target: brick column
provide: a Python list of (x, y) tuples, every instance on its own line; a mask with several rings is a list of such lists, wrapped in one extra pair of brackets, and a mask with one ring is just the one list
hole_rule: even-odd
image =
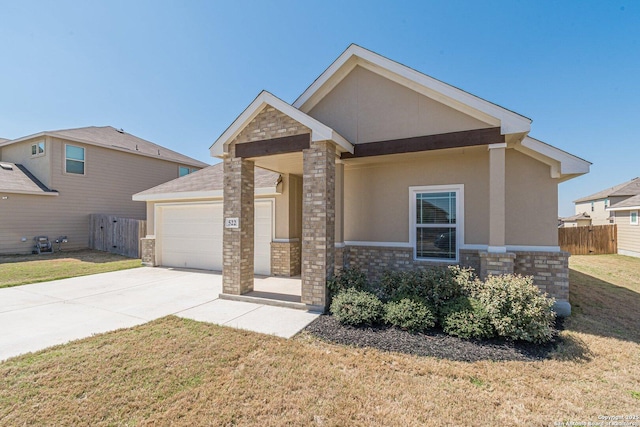
[[(237, 295), (244, 294), (253, 290), (254, 274), (254, 163), (240, 158), (226, 157), (224, 161), (224, 218), (239, 218), (239, 228), (224, 228), (223, 235), (223, 293)], [(229, 155), (233, 156), (233, 149)]]
[(155, 245), (156, 241), (155, 237), (145, 237), (141, 239), (141, 260), (143, 265), (152, 267), (156, 267), (155, 256)]
[(303, 150), (303, 201), (302, 224), (302, 303), (321, 309), (326, 309), (327, 297), (326, 280), (333, 276), (334, 270), (335, 234), (335, 165), (336, 147), (334, 143), (330, 141), (311, 142), (310, 148)]

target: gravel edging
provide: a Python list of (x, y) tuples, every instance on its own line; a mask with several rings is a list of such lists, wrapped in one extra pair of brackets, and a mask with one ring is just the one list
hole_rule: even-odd
[[(562, 339), (558, 335), (549, 343), (540, 345), (526, 342), (508, 342), (500, 340), (488, 340), (484, 341), (466, 340), (450, 336), (440, 331), (435, 330), (424, 333), (411, 333), (394, 327), (384, 326), (362, 327), (353, 327), (340, 324), (332, 315), (321, 315), (302, 331), (324, 340), (338, 344), (360, 347), (370, 347), (385, 351), (396, 352), (420, 356), (428, 356), (456, 361), (472, 362), (485, 360), (496, 361), (534, 361), (548, 359)], [(561, 321), (556, 326), (562, 328)]]

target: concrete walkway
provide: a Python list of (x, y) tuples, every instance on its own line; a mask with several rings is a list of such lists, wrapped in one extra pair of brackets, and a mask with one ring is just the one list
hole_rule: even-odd
[(319, 314), (299, 310), (218, 299), (221, 290), (222, 276), (218, 273), (201, 271), (143, 267), (134, 269), (0, 289), (0, 360), (74, 340), (117, 329), (135, 326), (171, 314), (186, 318), (290, 338), (316, 318)]

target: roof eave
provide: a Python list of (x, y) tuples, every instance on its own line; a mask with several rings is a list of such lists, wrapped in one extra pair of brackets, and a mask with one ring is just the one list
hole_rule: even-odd
[[(223, 190), (210, 190), (208, 191), (191, 191), (173, 192), (155, 193), (151, 194), (137, 193), (132, 196), (133, 201), (155, 202), (160, 201), (183, 200), (210, 199), (219, 199), (223, 198)], [(277, 186), (271, 187), (260, 187), (255, 190), (255, 195), (258, 196), (278, 195), (282, 192), (278, 190)]]
[(563, 182), (589, 172), (591, 163), (587, 161), (534, 138), (526, 136), (523, 140), (514, 145), (515, 149), (523, 152), (540, 161), (549, 165), (551, 169), (551, 176)]

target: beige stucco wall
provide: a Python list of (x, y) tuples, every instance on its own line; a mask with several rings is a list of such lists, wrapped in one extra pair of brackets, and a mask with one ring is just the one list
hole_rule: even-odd
[(632, 252), (638, 254), (635, 256), (640, 256), (640, 225), (630, 225), (630, 211), (615, 211), (615, 223), (617, 226), (618, 250)]
[(417, 153), (410, 155), (382, 156), (370, 159), (377, 163), (359, 164), (345, 160), (344, 186), (344, 241), (396, 242), (409, 242), (409, 186), (464, 184), (465, 204), (465, 241), (469, 244), (488, 244), (488, 173), (489, 155), (486, 147), (482, 149), (457, 150), (433, 154)]
[(310, 111), (309, 115), (317, 119), (331, 127), (352, 143), (359, 143), (468, 130), (489, 127), (490, 125), (462, 113), (357, 65), (335, 88)]
[[(7, 146), (2, 148), (2, 153), (0, 160), (25, 166), (31, 173), (47, 187), (51, 188), (51, 153), (52, 143), (50, 137), (40, 137)], [(45, 155), (31, 156), (31, 147), (39, 142), (45, 142)]]
[(556, 179), (551, 178), (549, 166), (542, 163), (515, 150), (507, 150), (506, 163), (506, 245), (544, 246), (557, 246), (558, 242), (557, 222), (558, 202), (557, 187), (558, 183)]
[[(372, 163), (345, 161), (344, 235), (346, 241), (391, 242), (409, 242), (409, 186), (464, 184), (464, 222), (465, 234), (464, 243), (468, 245), (487, 245), (489, 236), (489, 154), (485, 146), (471, 149), (448, 150), (435, 154), (420, 154), (385, 156), (370, 158)], [(509, 148), (506, 155), (506, 245), (557, 246), (557, 182), (550, 178), (549, 167)]]
[[(59, 191), (59, 196), (42, 196), (11, 194), (0, 194), (8, 199), (0, 199), (0, 253), (23, 253), (31, 251), (33, 237), (37, 235), (47, 235), (51, 239), (61, 235), (68, 235), (69, 242), (62, 247), (67, 249), (84, 248), (88, 246), (89, 213), (112, 214), (130, 218), (145, 219), (146, 215), (145, 203), (132, 201), (131, 195), (178, 177), (178, 164), (169, 161), (141, 156), (94, 146), (72, 143), (72, 145), (85, 147), (86, 175), (65, 174), (64, 169), (64, 141), (52, 137), (47, 143), (47, 154), (51, 160), (50, 172), (51, 178), (49, 186)], [(27, 237), (27, 242), (21, 243), (21, 237)], [(28, 169), (35, 175), (36, 170)], [(7, 153), (3, 149), (3, 156)]]

